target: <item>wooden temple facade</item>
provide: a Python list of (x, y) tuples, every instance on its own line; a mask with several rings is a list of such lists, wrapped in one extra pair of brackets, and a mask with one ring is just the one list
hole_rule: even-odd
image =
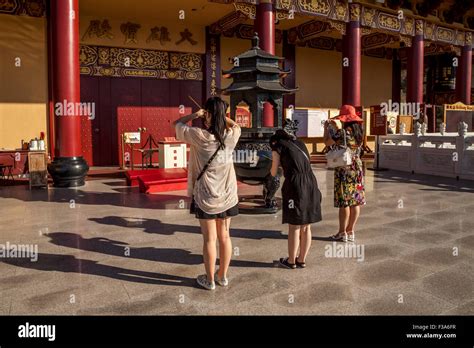
[[(299, 87), (298, 94), (285, 96), (284, 107), (338, 107), (342, 104), (367, 106), (390, 101), (439, 104), (461, 101), (466, 104), (472, 103), (472, 58), (474, 19), (474, 0), (388, 0), (382, 1), (308, 0), (143, 0), (134, 2), (122, 0), (0, 0), (0, 79), (0, 148), (10, 149), (44, 131), (48, 142), (55, 182), (64, 186), (81, 185), (88, 165), (103, 166), (119, 165), (120, 133), (139, 129), (144, 140), (151, 134), (157, 139), (172, 135), (170, 124), (184, 110), (197, 109), (188, 96), (202, 103), (208, 97), (218, 95), (226, 83), (221, 74), (233, 66), (233, 58), (248, 48), (250, 39), (258, 32), (261, 48), (266, 52), (284, 57), (281, 68), (294, 72), (286, 77), (284, 83), (289, 88)], [(55, 105), (64, 101), (75, 103), (94, 103), (94, 115), (75, 114), (64, 117), (55, 115)], [(273, 127), (273, 110), (264, 110), (264, 126)]]

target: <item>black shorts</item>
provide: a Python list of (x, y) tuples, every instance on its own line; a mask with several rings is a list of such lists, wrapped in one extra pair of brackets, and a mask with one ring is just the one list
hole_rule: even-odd
[(195, 208), (195, 217), (198, 219), (223, 219), (236, 216), (239, 214), (238, 204), (233, 207), (232, 207), (225, 211), (217, 214), (210, 214), (206, 213), (200, 209), (196, 204)]

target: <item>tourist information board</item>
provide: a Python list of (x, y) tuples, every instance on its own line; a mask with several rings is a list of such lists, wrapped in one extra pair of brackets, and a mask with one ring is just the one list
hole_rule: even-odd
[(382, 114), (382, 108), (380, 105), (370, 106), (370, 134), (373, 135), (387, 135), (387, 118), (386, 116)]
[(328, 109), (321, 109), (313, 108), (309, 109), (301, 108), (296, 109), (288, 109), (287, 115), (292, 119), (298, 121), (298, 130), (296, 134), (299, 137), (323, 137), (324, 133), (324, 122), (328, 119), (329, 115)]
[(468, 126), (468, 131), (471, 132), (473, 131), (474, 119), (474, 105), (466, 105), (460, 102), (453, 104), (444, 104), (444, 121), (446, 125), (446, 132), (458, 132), (458, 124), (461, 122), (465, 122)]

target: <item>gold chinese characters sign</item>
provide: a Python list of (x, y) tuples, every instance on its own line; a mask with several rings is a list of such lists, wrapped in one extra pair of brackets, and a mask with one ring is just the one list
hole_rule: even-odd
[(217, 78), (218, 74), (217, 69), (217, 38), (213, 35), (210, 39), (210, 70), (211, 74), (210, 79), (209, 93), (211, 97), (219, 95), (218, 94), (217, 89)]

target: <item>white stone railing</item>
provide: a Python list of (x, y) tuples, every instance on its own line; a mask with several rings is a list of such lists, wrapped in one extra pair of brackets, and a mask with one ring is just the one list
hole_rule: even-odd
[(442, 125), (442, 133), (428, 133), (418, 123), (414, 134), (405, 134), (378, 136), (378, 167), (408, 172), (474, 180), (474, 133), (467, 133), (467, 124), (460, 123), (458, 133), (445, 133)]

